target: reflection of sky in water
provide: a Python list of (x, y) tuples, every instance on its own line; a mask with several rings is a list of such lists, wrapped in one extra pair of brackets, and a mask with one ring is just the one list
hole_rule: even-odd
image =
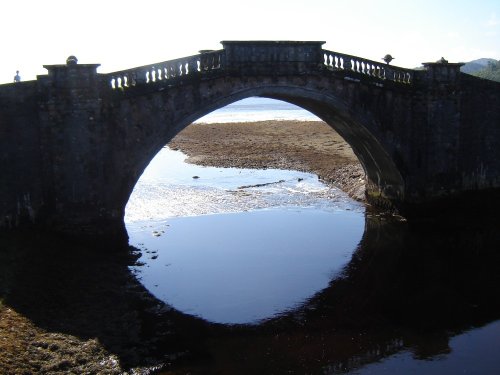
[(364, 228), (364, 209), (362, 205), (352, 201), (339, 190), (330, 188), (319, 182), (315, 175), (292, 171), (209, 168), (184, 163), (185, 154), (164, 148), (152, 162), (139, 181), (126, 208), (126, 221), (131, 244), (141, 249), (143, 266), (133, 267), (143, 284), (157, 297), (181, 311), (222, 323), (244, 323), (255, 322), (292, 308), (326, 287), (331, 279), (346, 264), (361, 238)]
[[(265, 170), (203, 167), (183, 162), (186, 156), (181, 152), (163, 148), (149, 165), (136, 186), (126, 208), (125, 221), (128, 223), (146, 220), (160, 220), (171, 217), (234, 212), (240, 212), (254, 209), (284, 206), (316, 207), (329, 210), (350, 210), (363, 211), (363, 206), (350, 200), (341, 190), (328, 187), (319, 181), (316, 175), (301, 172), (269, 169)], [(239, 188), (243, 186), (270, 184), (266, 186)]]
[[(332, 277), (348, 262), (363, 233), (364, 225), (363, 215), (358, 212), (336, 213), (305, 209), (276, 210), (272, 209), (242, 213), (178, 218), (144, 227), (132, 227), (129, 234), (133, 242), (139, 244), (144, 251), (140, 261), (146, 263), (147, 267), (136, 267), (141, 282), (158, 298), (180, 310), (212, 321), (226, 323), (247, 323), (272, 316), (279, 312), (293, 307), (327, 286)], [(164, 234), (158, 237), (152, 236), (153, 231)]]

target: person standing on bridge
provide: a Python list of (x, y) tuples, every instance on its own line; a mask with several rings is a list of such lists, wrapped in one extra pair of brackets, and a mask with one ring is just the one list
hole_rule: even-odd
[(20, 82), (21, 80), (21, 78), (19, 74), (19, 72), (17, 69), (16, 74), (14, 77), (14, 82), (17, 83), (15, 82)]

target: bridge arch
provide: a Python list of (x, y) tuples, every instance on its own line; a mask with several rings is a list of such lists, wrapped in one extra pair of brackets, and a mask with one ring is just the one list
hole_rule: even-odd
[[(204, 116), (239, 100), (251, 97), (262, 97), (284, 101), (298, 106), (312, 113), (327, 123), (350, 145), (364, 169), (368, 180), (367, 187), (372, 195), (377, 197), (381, 195), (390, 199), (400, 200), (404, 193), (404, 181), (399, 169), (377, 133), (379, 121), (369, 110), (353, 110), (351, 105), (344, 99), (329, 92), (323, 92), (315, 88), (305, 87), (287, 82), (278, 84), (256, 82), (251, 84), (245, 83), (236, 89), (229, 87), (223, 92), (217, 92), (193, 106), (182, 111), (177, 111), (181, 114), (170, 123), (164, 123), (155, 121), (154, 127), (159, 128), (154, 132), (155, 137), (150, 139), (150, 144), (139, 154), (136, 166), (135, 179), (129, 181), (124, 207), (142, 173), (157, 153), (177, 134), (192, 123)], [(176, 97), (165, 91), (160, 91), (156, 94), (164, 99), (151, 99), (159, 105), (169, 106), (169, 101)], [(153, 111), (160, 111), (157, 106)], [(190, 91), (192, 87), (185, 90)]]

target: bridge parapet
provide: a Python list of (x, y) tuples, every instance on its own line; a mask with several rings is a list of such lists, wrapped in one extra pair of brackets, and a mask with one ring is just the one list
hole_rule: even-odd
[(192, 76), (198, 73), (204, 73), (219, 70), (224, 66), (224, 50), (217, 50), (215, 51), (204, 51), (200, 54), (153, 64), (115, 72), (105, 75), (112, 89), (126, 89), (137, 85), (170, 80), (179, 77)]
[(323, 50), (324, 64), (329, 70), (336, 71), (356, 72), (362, 74), (382, 80), (390, 80), (398, 83), (409, 84), (413, 83), (414, 77), (414, 72), (413, 70), (396, 67), (351, 55), (325, 50)]
[(223, 50), (200, 50), (200, 54), (106, 74), (105, 78), (112, 89), (125, 89), (139, 85), (160, 82), (167, 82), (172, 79), (217, 71), (224, 71), (230, 74), (255, 75), (262, 74), (278, 75), (283, 74), (301, 74), (321, 71), (325, 67), (331, 71), (353, 72), (383, 81), (387, 80), (403, 84), (413, 84), (415, 71), (396, 67), (355, 56), (321, 49), (322, 42), (264, 41), (223, 41)]
[(226, 53), (226, 71), (231, 75), (243, 76), (250, 75), (268, 75), (272, 76), (285, 75), (292, 75), (317, 72), (321, 66), (323, 41), (221, 41)]

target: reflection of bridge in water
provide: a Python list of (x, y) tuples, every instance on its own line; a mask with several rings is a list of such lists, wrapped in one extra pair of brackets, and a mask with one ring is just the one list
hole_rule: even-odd
[(440, 207), (451, 208), (454, 200), (468, 202), (489, 193), (497, 197), (500, 184), (500, 84), (459, 73), (460, 65), (445, 62), (427, 63), (422, 71), (402, 69), (373, 61), (321, 49), (323, 42), (235, 42), (223, 42), (223, 50), (203, 51), (198, 55), (118, 72), (100, 74), (96, 73), (97, 64), (80, 64), (73, 58), (65, 65), (45, 66), (50, 73), (34, 81), (0, 86), (1, 173), (5, 182), (0, 188), (0, 204), (1, 226), (19, 226), (34, 223), (64, 232), (93, 235), (114, 233), (124, 235), (123, 215), (125, 206), (136, 182), (154, 155), (181, 130), (197, 119), (232, 102), (251, 96), (267, 97), (293, 103), (315, 114), (334, 128), (350, 145), (358, 157), (367, 175), (367, 198), (374, 204), (393, 207), (408, 216), (418, 216)]
[[(131, 273), (129, 266), (133, 259), (122, 254), (95, 252), (91, 247), (52, 236), (0, 236), (0, 298), (6, 307), (32, 322), (26, 345), (31, 350), (6, 346), (21, 353), (11, 363), (27, 372), (36, 372), (33, 366), (61, 357), (68, 342), (78, 358), (98, 355), (101, 362), (97, 372), (114, 365), (107, 357), (114, 354), (123, 367), (163, 364), (166, 358), (179, 373), (200, 372), (200, 366), (207, 366), (207, 373), (217, 373), (224, 369), (226, 373), (284, 373), (288, 372), (336, 374), (380, 361), (394, 354), (409, 351), (418, 359), (438, 358), (450, 353), (450, 340), (456, 335), (498, 320), (500, 315), (498, 264), (500, 260), (498, 223), (481, 223), (463, 228), (434, 227), (416, 230), (404, 222), (393, 222), (368, 215), (363, 238), (341, 277), (332, 280), (329, 286), (298, 309), (258, 326), (229, 327), (214, 325), (174, 311), (151, 295)], [(488, 373), (488, 364), (480, 363), (482, 347), (468, 347), (467, 362), (481, 373)], [(64, 369), (69, 372), (75, 364), (89, 368), (89, 364), (70, 360)], [(43, 342), (56, 338), (61, 351)], [(488, 345), (494, 345), (497, 338), (490, 330)], [(408, 359), (401, 368), (410, 368), (415, 361)], [(96, 351), (96, 341), (106, 352)], [(461, 360), (451, 351), (450, 359)], [(51, 249), (49, 255), (39, 249)], [(183, 353), (176, 364), (177, 353)], [(10, 331), (13, 326), (3, 325)]]

